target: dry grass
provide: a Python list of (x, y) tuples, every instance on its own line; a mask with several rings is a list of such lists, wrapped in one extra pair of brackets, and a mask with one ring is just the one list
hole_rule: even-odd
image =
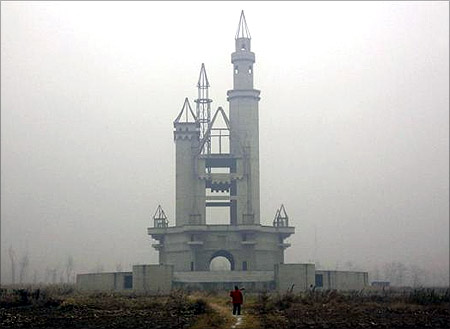
[(75, 292), (61, 295), (60, 291), (48, 291), (44, 289), (34, 290), (19, 289), (21, 290), (3, 290), (0, 299), (0, 328), (20, 328), (29, 327), (54, 328), (129, 328), (178, 329), (191, 327), (199, 317), (209, 312), (207, 302), (199, 299), (192, 299), (182, 292), (175, 292), (166, 296), (157, 296), (109, 293), (83, 294)]
[[(214, 293), (196, 292), (189, 294), (178, 291), (166, 296), (108, 293), (81, 294), (71, 286), (51, 286), (37, 288), (0, 290), (0, 327), (5, 328), (43, 327), (48, 328), (157, 328), (230, 329), (235, 323), (235, 319), (231, 314), (230, 299), (227, 292)], [(339, 293), (334, 291), (294, 294), (265, 293), (252, 295), (247, 293), (244, 298), (243, 321), (237, 328), (247, 329), (318, 328), (391, 328), (450, 328), (450, 296), (448, 290), (439, 290), (422, 289), (406, 291), (363, 291), (348, 293)]]
[(377, 328), (446, 328), (450, 327), (450, 307), (448, 290), (441, 291), (429, 290), (419, 290), (421, 291), (385, 292), (381, 295), (377, 293), (363, 291), (348, 293), (339, 293), (335, 291), (296, 294), (288, 293), (282, 295), (278, 294), (260, 294), (253, 305), (251, 303), (251, 311), (260, 321), (260, 327), (269, 329), (292, 328), (362, 328), (366, 327)]

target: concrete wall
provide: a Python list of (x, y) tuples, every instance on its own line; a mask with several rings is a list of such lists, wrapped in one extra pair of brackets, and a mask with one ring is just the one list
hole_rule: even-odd
[(173, 265), (133, 265), (133, 290), (137, 292), (158, 293), (169, 293), (172, 289), (173, 272), (174, 268)]
[(132, 276), (132, 272), (117, 272), (113, 273), (100, 273), (78, 274), (77, 277), (77, 288), (83, 291), (124, 291), (131, 290), (131, 288), (125, 288), (125, 283), (126, 277)]
[(315, 264), (276, 264), (275, 267), (275, 273), (274, 273), (276, 288), (279, 292), (284, 292), (291, 289), (293, 286), (293, 292), (307, 291), (311, 285), (315, 284)]
[(361, 289), (369, 285), (368, 278), (368, 272), (340, 271), (326, 271), (318, 270), (315, 275), (322, 275), (322, 288), (316, 285), (316, 289), (321, 289), (326, 290), (330, 289), (343, 290), (356, 290)]
[(274, 275), (274, 271), (208, 271), (204, 272), (174, 272), (174, 287), (186, 290), (196, 290), (219, 291), (233, 290), (235, 284), (241, 288), (245, 288), (245, 293), (271, 290), (275, 289)]

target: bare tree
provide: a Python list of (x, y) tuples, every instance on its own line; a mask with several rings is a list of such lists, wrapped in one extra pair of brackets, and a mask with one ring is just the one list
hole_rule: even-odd
[(403, 286), (405, 283), (405, 278), (407, 269), (406, 267), (403, 263), (399, 262), (397, 262), (396, 266), (397, 266), (398, 284), (399, 286)]
[(372, 271), (373, 275), (373, 279), (375, 280), (379, 280), (381, 279), (380, 276), (381, 278), (380, 271), (378, 265), (375, 265), (375, 266)]
[(58, 270), (59, 274), (59, 283), (62, 283), (60, 284), (64, 283), (65, 273), (65, 269), (61, 269), (59, 272)]
[(383, 267), (384, 277), (388, 280), (393, 284), (396, 276), (395, 269), (395, 263), (393, 262), (391, 263), (385, 263)]
[(12, 245), (11, 244), (8, 250), (9, 255), (11, 263), (11, 270), (12, 280), (12, 284), (15, 284), (15, 274), (16, 258), (15, 253), (12, 247)]
[(56, 284), (57, 282), (57, 272), (58, 272), (56, 268), (55, 268), (51, 270), (52, 280), (52, 284)]
[(29, 264), (29, 258), (28, 253), (27, 251), (21, 259), (19, 264), (20, 268), (19, 275), (19, 283), (23, 283), (26, 278), (26, 276)]
[(73, 257), (70, 255), (69, 255), (66, 261), (65, 267), (66, 277), (66, 281), (68, 284), (71, 280), (71, 279), (73, 272), (74, 268), (74, 264)]
[(407, 268), (406, 267), (403, 263), (399, 262), (392, 262), (384, 265), (384, 274), (387, 279), (394, 285), (396, 286), (400, 286), (404, 285), (405, 281), (405, 276)]
[(411, 265), (409, 268), (409, 272), (411, 276), (411, 283), (414, 288), (422, 287), (423, 284), (423, 280), (425, 272), (422, 268), (416, 265)]

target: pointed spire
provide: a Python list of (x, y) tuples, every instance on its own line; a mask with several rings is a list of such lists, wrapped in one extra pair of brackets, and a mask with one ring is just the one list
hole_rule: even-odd
[(201, 88), (205, 88), (210, 87), (209, 81), (208, 80), (204, 63), (202, 63), (200, 73), (198, 82), (197, 87)]
[(280, 205), (282, 206), (278, 209), (277, 209), (273, 222), (273, 226), (278, 227), (285, 227), (289, 226), (289, 217), (286, 212), (285, 208), (283, 204)]
[(168, 222), (167, 217), (164, 211), (161, 206), (162, 205), (158, 205), (158, 206), (154, 215), (153, 214), (154, 226), (156, 228), (164, 228), (168, 226)]
[(236, 34), (235, 39), (242, 38), (252, 39), (251, 38), (250, 33), (247, 25), (244, 13), (244, 12), (242, 9), (239, 22), (238, 29)]
[(179, 123), (181, 122), (186, 123), (190, 123), (198, 121), (191, 107), (187, 97), (186, 96), (182, 109), (177, 117), (174, 122), (175, 123)]

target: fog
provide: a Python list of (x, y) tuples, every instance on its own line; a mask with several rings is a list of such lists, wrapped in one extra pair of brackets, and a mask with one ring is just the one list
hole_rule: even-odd
[(276, 210), (282, 202), (297, 233), (287, 239), (292, 245), (286, 252), (286, 262), (315, 262), (322, 269), (356, 269), (369, 271), (369, 279), (385, 279), (394, 266), (403, 267), (418, 275), (422, 285), (449, 285), (449, 6), (448, 2), (411, 2), (72, 2), (1, 2), (1, 283), (12, 283), (9, 248), (16, 256), (16, 283), (22, 266), (22, 282), (60, 281), (69, 259), (73, 259), (73, 272), (130, 270), (132, 264), (157, 263), (158, 256), (146, 231), (156, 208), (160, 203), (174, 226), (175, 203), (175, 153), (172, 124), (187, 96), (192, 103), (197, 94), (196, 85), (201, 63), (206, 63), (213, 109), (221, 106), (227, 109), (226, 91), (233, 88), (230, 58), (241, 9), (245, 11), (255, 54), (255, 88), (261, 90), (260, 117), (261, 223), (270, 226)]

